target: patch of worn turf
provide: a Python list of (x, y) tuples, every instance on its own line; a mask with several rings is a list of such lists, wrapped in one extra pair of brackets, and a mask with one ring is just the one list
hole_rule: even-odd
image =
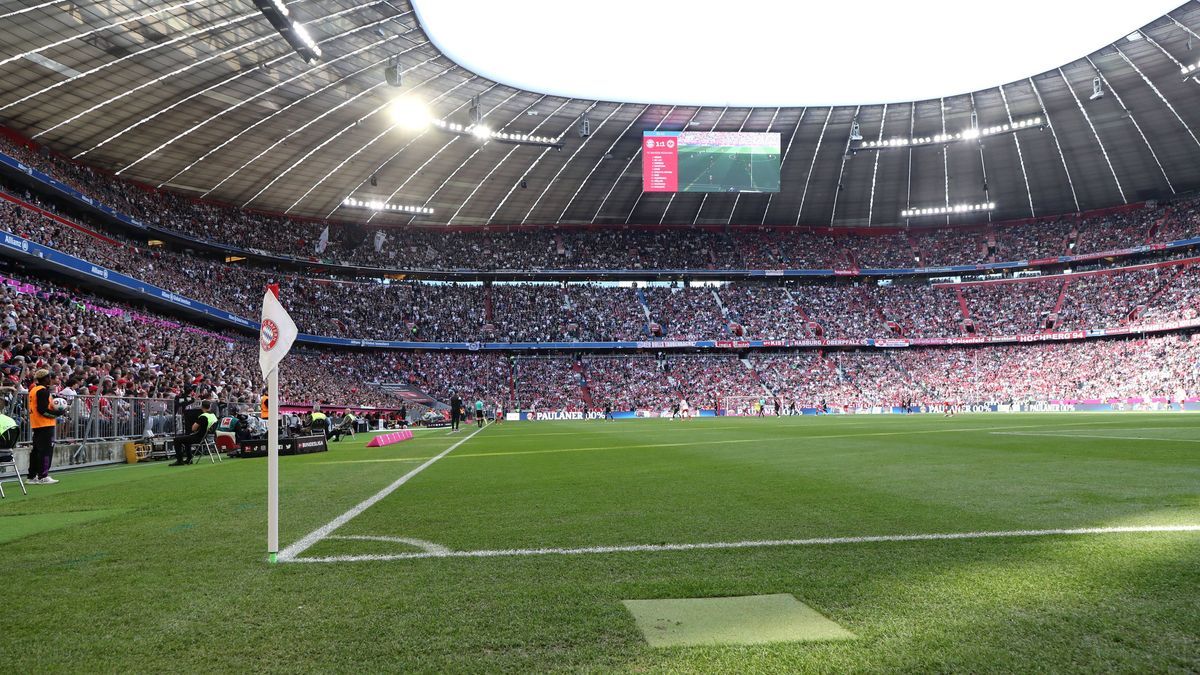
[(777, 642), (806, 642), (853, 639), (855, 635), (788, 594), (754, 596), (675, 599), (624, 600), (623, 604), (634, 617), (648, 644), (653, 647), (709, 645), (747, 645)]

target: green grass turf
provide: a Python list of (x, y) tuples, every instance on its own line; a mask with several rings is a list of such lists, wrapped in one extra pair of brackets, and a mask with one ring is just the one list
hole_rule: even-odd
[(91, 511), (76, 511), (4, 515), (0, 516), (0, 543), (47, 532), (57, 529), (123, 514), (124, 510), (93, 510)]
[(746, 147), (740, 148), (703, 146), (692, 148), (680, 148), (678, 168), (681, 192), (724, 192), (731, 188), (759, 191), (779, 191), (780, 157), (777, 148)]
[[(0, 662), (13, 671), (488, 671), (514, 670), (763, 671), (1200, 671), (1200, 533), (1145, 533), (663, 552), (270, 565), (265, 562), (265, 460), (235, 460), (177, 468), (157, 464), (55, 474), (63, 482), (0, 501), (0, 528), (8, 515), (124, 509), (124, 514), (16, 538), (0, 545), (0, 558), (11, 593), (0, 606)], [(1059, 414), (662, 421), (513, 423), (484, 430), (334, 534), (418, 538), (456, 549), (565, 547), (1128, 525), (1200, 524), (1200, 417), (1178, 414)], [(645, 642), (622, 600), (766, 595), (791, 594), (858, 637), (848, 641), (654, 649)], [(365, 439), (334, 444), (330, 453), (282, 458), (282, 542), (297, 541), (465, 436), (433, 431), (399, 445), (366, 450)], [(305, 557), (413, 551), (411, 545), (330, 538), (304, 553)]]

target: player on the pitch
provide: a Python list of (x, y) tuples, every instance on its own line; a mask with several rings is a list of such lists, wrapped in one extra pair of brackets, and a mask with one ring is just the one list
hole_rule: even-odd
[(690, 416), (690, 409), (689, 404), (686, 398), (681, 398), (679, 405), (679, 410), (681, 418), (687, 420)]

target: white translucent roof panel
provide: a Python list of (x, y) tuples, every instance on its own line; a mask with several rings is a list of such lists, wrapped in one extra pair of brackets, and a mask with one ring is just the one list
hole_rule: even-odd
[(782, 2), (778, 0), (607, 0), (587, 3), (550, 0), (412, 0), (426, 31), (441, 50), (461, 65), (493, 80), (533, 91), (577, 98), (680, 105), (751, 106), (851, 105), (931, 99), (985, 89), (1050, 70), (1119, 40), (1180, 5), (1181, 0), (1009, 0), (1001, 3), (954, 0), (860, 0), (856, 2)]

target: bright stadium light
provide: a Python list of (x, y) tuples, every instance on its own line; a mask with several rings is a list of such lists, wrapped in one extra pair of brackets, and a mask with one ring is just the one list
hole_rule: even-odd
[(477, 123), (465, 125), (440, 119), (433, 119), (429, 122), (436, 128), (449, 132), (461, 135), (469, 135), (481, 140), (493, 140), (514, 145), (534, 145), (561, 148), (561, 136), (556, 137), (536, 136), (492, 130), (484, 124)]
[(903, 218), (911, 218), (925, 216), (931, 216), (980, 212), (987, 212), (995, 209), (996, 204), (994, 202), (968, 203), (944, 206), (904, 209), (900, 215)]
[(400, 127), (411, 130), (420, 130), (430, 125), (430, 116), (427, 108), (422, 102), (411, 97), (405, 96), (396, 99), (391, 103), (389, 111), (394, 122)]
[(941, 133), (928, 136), (898, 137), (874, 141), (866, 141), (853, 146), (852, 150), (875, 150), (898, 147), (909, 147), (935, 145), (961, 141), (974, 140), (985, 137), (1042, 127), (1043, 119), (1039, 116), (1022, 120), (985, 127), (973, 126), (956, 133)]
[(350, 208), (359, 208), (377, 212), (388, 211), (418, 215), (431, 215), (435, 212), (432, 208), (420, 206), (393, 204), (380, 200), (363, 200), (347, 197), (342, 201), (342, 206)]

